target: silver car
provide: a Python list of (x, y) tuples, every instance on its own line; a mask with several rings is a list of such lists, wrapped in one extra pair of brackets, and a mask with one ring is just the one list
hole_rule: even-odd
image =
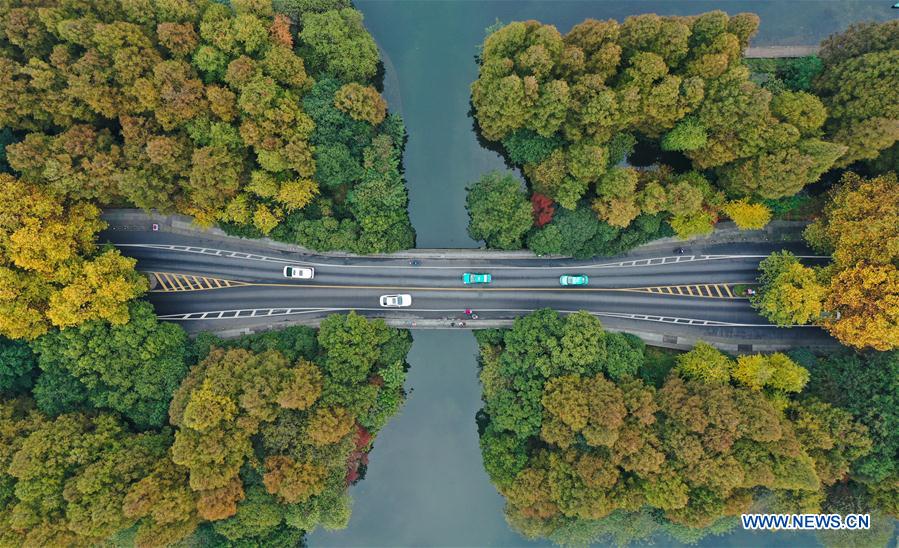
[(397, 295), (382, 295), (380, 298), (380, 303), (381, 307), (395, 308), (402, 307), (407, 307), (411, 305), (412, 301), (411, 295), (405, 294), (401, 294)]

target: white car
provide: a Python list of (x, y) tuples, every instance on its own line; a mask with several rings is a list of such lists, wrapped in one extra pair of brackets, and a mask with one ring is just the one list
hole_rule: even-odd
[(310, 280), (314, 278), (314, 269), (305, 267), (293, 266), (285, 266), (283, 272), (284, 276), (288, 278)]
[(380, 306), (385, 307), (395, 308), (398, 307), (407, 307), (411, 305), (412, 301), (411, 295), (405, 294), (398, 295), (382, 295), (380, 298)]

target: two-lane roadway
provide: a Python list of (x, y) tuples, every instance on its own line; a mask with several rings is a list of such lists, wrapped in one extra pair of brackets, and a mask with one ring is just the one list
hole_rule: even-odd
[[(826, 345), (831, 340), (818, 328), (781, 329), (767, 324), (736, 291), (735, 286), (755, 282), (759, 260), (781, 245), (729, 244), (703, 248), (689, 247), (680, 255), (671, 248), (646, 249), (623, 257), (583, 261), (536, 258), (472, 258), (472, 252), (431, 254), (418, 250), (407, 256), (349, 257), (279, 251), (258, 241), (195, 235), (112, 225), (102, 236), (138, 262), (138, 269), (148, 275), (152, 285), (149, 297), (161, 319), (181, 322), (187, 330), (216, 330), (266, 326), (283, 322), (314, 321), (334, 312), (356, 311), (367, 316), (409, 321), (406, 328), (421, 320), (466, 321), (466, 327), (479, 327), (462, 313), (470, 307), (484, 320), (510, 319), (547, 306), (563, 313), (586, 309), (612, 328), (741, 344)], [(379, 305), (380, 295), (410, 293), (413, 306), (390, 310)], [(314, 280), (292, 280), (282, 274), (286, 264), (315, 268)], [(589, 286), (560, 287), (558, 277), (564, 274), (588, 274)], [(492, 273), (491, 284), (466, 286), (461, 279), (464, 272)]]

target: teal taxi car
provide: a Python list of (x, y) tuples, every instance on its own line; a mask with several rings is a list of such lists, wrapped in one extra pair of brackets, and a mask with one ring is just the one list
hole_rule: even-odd
[(467, 285), (476, 284), (484, 284), (492, 282), (492, 275), (488, 273), (469, 273), (467, 272), (463, 274), (462, 279), (463, 283)]
[(584, 286), (588, 284), (589, 280), (587, 275), (563, 275), (559, 277), (559, 282), (561, 286)]

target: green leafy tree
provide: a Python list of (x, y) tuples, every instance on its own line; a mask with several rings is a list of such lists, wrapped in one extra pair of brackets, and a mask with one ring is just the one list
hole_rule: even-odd
[(531, 226), (533, 222), (531, 206), (522, 190), (520, 181), (510, 173), (491, 172), (469, 187), (466, 204), (470, 216), (469, 233), (474, 240), (485, 240), (489, 246), (504, 249), (515, 249), (521, 246), (522, 238)]
[(555, 149), (561, 147), (563, 142), (558, 136), (544, 137), (532, 130), (521, 129), (505, 137), (502, 142), (505, 149), (512, 163), (519, 165), (532, 164), (538, 164), (545, 160)]
[(178, 325), (157, 322), (152, 306), (147, 303), (135, 303), (130, 306), (128, 323), (120, 326), (98, 321), (88, 322), (78, 327), (48, 334), (35, 341), (34, 346), (40, 368), (51, 376), (69, 376), (82, 385), (92, 407), (116, 410), (140, 428), (157, 427), (166, 424), (170, 397), (186, 374), (187, 336)]
[(899, 355), (896, 351), (857, 353), (846, 349), (826, 356), (818, 357), (808, 352), (795, 352), (793, 356), (811, 372), (808, 390), (810, 394), (851, 412), (855, 418), (867, 427), (873, 442), (872, 451), (856, 463), (854, 470), (861, 479), (872, 484), (888, 481), (899, 472), (899, 460), (896, 455), (899, 444), (899, 431), (896, 427), (899, 422), (899, 412), (896, 403), (899, 393)]
[[(500, 142), (512, 163), (522, 165), (531, 192), (550, 197), (564, 209), (576, 210), (585, 197), (602, 223), (581, 250), (575, 255), (621, 252), (645, 240), (642, 228), (630, 230), (642, 215), (664, 215), (679, 236), (686, 238), (710, 232), (726, 192), (733, 198), (776, 198), (795, 194), (830, 169), (847, 149), (845, 145), (820, 140), (826, 111), (820, 100), (807, 92), (778, 89), (776, 95), (753, 82), (741, 56), (759, 25), (757, 16), (716, 11), (685, 19), (647, 14), (631, 17), (622, 22), (586, 20), (562, 36), (555, 27), (535, 21), (517, 22), (492, 28), (481, 49), (479, 77), (472, 85), (472, 102), (478, 127), (486, 140)], [(618, 166), (634, 145), (636, 133), (660, 143), (661, 150), (682, 152), (692, 163), (692, 167), (714, 175), (712, 182), (691, 190), (672, 178), (628, 184)], [(541, 232), (534, 235), (538, 250), (558, 250), (555, 236), (550, 242)]]
[[(362, 180), (363, 150), (377, 133), (388, 134), (401, 154), (404, 135), (400, 119), (386, 116), (386, 103), (370, 85), (377, 72), (378, 51), (362, 23), (361, 14), (340, 2), (280, 2), (279, 7), (303, 18), (303, 37), (295, 50), (290, 18), (274, 12), (268, 0), (243, 2), (153, 6), (81, 4), (56, 5), (51, 19), (40, 18), (41, 7), (17, 0), (0, 13), (0, 27), (12, 29), (0, 39), (0, 66), (18, 84), (0, 89), (0, 127), (9, 128), (19, 141), (5, 148), (9, 163), (28, 184), (38, 185), (67, 200), (92, 200), (188, 214), (205, 226), (221, 221), (227, 229), (256, 237), (267, 235), (301, 244), (366, 253), (390, 251), (413, 246), (413, 233), (403, 204), (379, 204), (399, 220), (347, 239), (350, 230), (341, 230), (341, 220), (351, 225), (357, 212), (347, 207), (348, 185)], [(277, 191), (265, 195), (256, 192), (260, 172), (277, 182)], [(61, 322), (79, 322), (75, 307), (56, 306)], [(391, 195), (406, 195), (400, 170), (390, 179)], [(311, 225), (316, 237), (307, 237), (294, 227), (299, 218)], [(330, 153), (319, 153), (328, 163), (317, 171), (316, 145), (328, 145)], [(54, 30), (59, 21), (78, 21), (63, 32)], [(338, 102), (349, 114), (335, 107), (335, 94), (343, 87)], [(365, 211), (361, 225), (373, 224)], [(340, 146), (349, 147), (349, 159)]]
[(872, 159), (899, 139), (899, 65), (899, 24), (896, 20), (882, 23), (863, 23), (850, 26), (845, 32), (832, 35), (823, 41), (819, 56), (824, 66), (813, 84), (814, 91), (822, 100), (830, 113), (825, 130), (833, 140), (849, 148), (839, 161), (839, 165), (846, 166), (860, 159)]
[(827, 117), (827, 113), (824, 106), (819, 99), (810, 93), (786, 91), (777, 95), (772, 99), (771, 106), (772, 112), (781, 119), (797, 128), (804, 135), (815, 135), (823, 125)]
[(705, 147), (708, 141), (708, 136), (706, 130), (694, 119), (690, 118), (686, 118), (680, 122), (669, 132), (664, 137), (661, 142), (662, 149), (668, 151), (687, 151), (699, 149)]
[(677, 356), (677, 371), (686, 378), (695, 379), (707, 383), (726, 383), (730, 381), (732, 371), (734, 367), (732, 360), (707, 343), (699, 342), (687, 353)]
[(332, 74), (344, 81), (364, 82), (375, 76), (379, 59), (377, 48), (373, 39), (364, 29), (362, 12), (348, 7), (317, 13), (308, 13), (303, 16), (303, 28), (299, 35), (300, 39), (308, 50), (308, 56), (312, 65)]
[(555, 224), (549, 224), (538, 230), (531, 232), (527, 238), (527, 247), (538, 256), (547, 255), (558, 254), (562, 253), (564, 241), (559, 225)]
[(34, 380), (34, 372), (36, 364), (36, 359), (29, 346), (25, 343), (0, 337), (0, 394), (12, 395), (24, 392), (31, 388)]
[[(140, 482), (158, 470), (172, 466), (166, 453), (171, 440), (167, 434), (130, 434), (113, 416), (102, 414), (98, 415), (68, 414), (51, 421), (44, 421), (29, 428), (27, 436), (17, 444), (17, 449), (9, 462), (9, 473), (15, 481), (15, 496), (9, 503), (10, 508), (9, 521), (10, 531), (20, 543), (71, 544), (101, 542), (117, 532), (138, 525), (139, 529), (154, 528), (157, 533), (156, 541), (177, 542), (192, 532), (197, 522), (163, 521), (152, 515), (138, 517), (125, 511), (125, 501)], [(4, 420), (8, 423), (14, 416), (5, 415)]]
[(788, 88), (794, 91), (808, 91), (812, 90), (815, 77), (823, 70), (823, 63), (820, 57), (813, 55), (794, 59), (791, 60), (782, 70), (778, 71), (784, 82)]
[(709, 234), (714, 231), (713, 216), (709, 213), (704, 211), (700, 211), (695, 213), (675, 215), (669, 222), (676, 235), (681, 239), (687, 239), (698, 236)]

